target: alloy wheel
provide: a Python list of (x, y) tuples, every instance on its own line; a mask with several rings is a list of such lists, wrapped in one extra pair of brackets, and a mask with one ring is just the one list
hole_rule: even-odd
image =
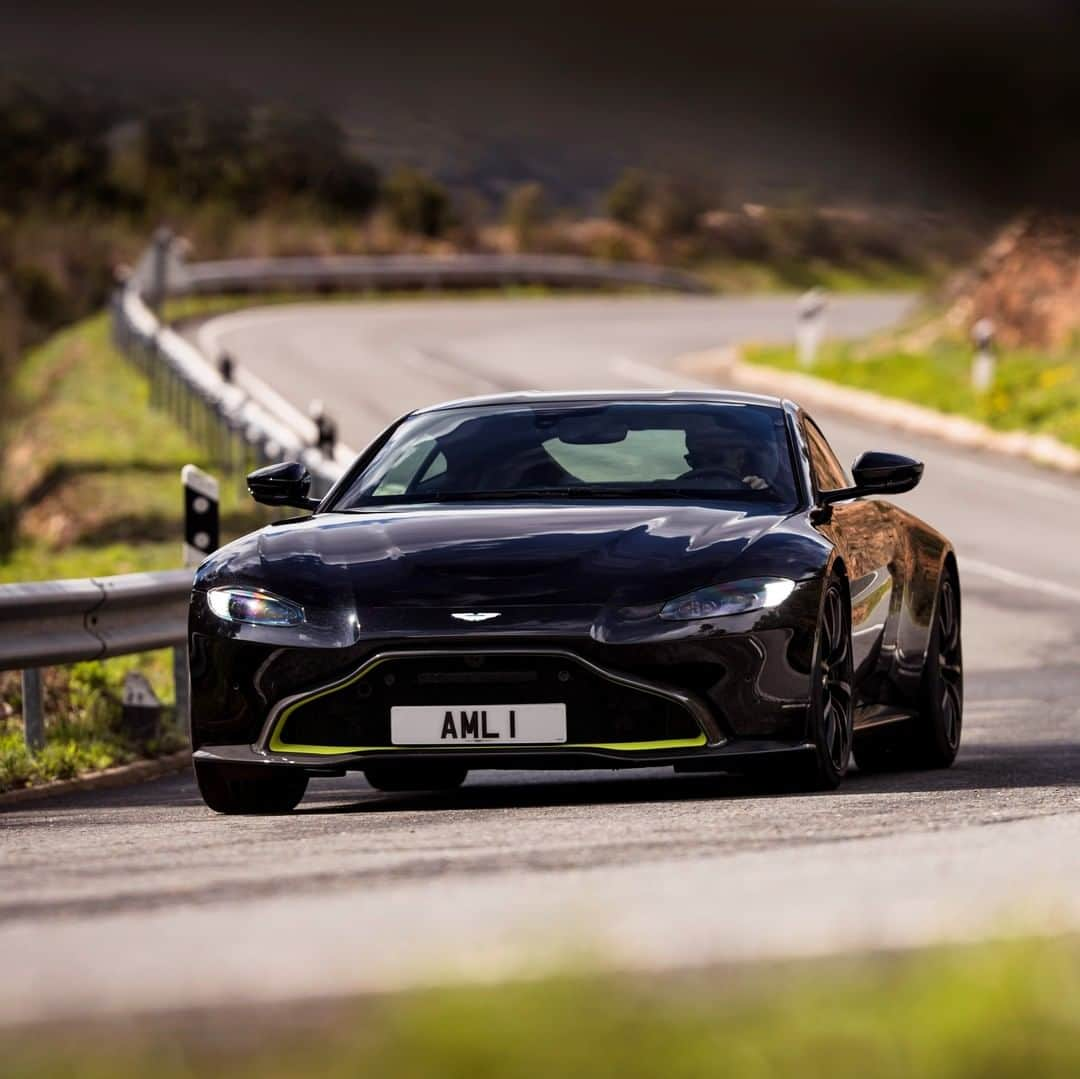
[(938, 690), (943, 734), (950, 748), (955, 748), (959, 742), (962, 719), (962, 668), (960, 618), (956, 592), (951, 580), (947, 578), (942, 583), (938, 606), (936, 631), (938, 635)]
[(850, 635), (847, 629), (842, 592), (838, 584), (832, 583), (825, 597), (820, 635), (818, 677), (820, 682), (823, 747), (833, 767), (841, 772), (847, 767), (852, 742), (852, 687), (853, 679)]

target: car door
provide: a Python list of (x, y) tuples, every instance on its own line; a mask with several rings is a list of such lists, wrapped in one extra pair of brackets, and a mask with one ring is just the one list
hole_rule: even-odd
[[(852, 608), (852, 640), (857, 683), (866, 691), (871, 674), (878, 666), (882, 651), (888, 645), (889, 617), (894, 600), (895, 528), (882, 503), (873, 499), (857, 498), (832, 504), (818, 525), (819, 530), (831, 540), (842, 556), (848, 573)], [(804, 432), (815, 493), (850, 487), (851, 481), (817, 424), (809, 416), (803, 416)]]

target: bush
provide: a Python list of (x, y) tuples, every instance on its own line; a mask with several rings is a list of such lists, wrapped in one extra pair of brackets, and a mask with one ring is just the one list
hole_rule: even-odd
[(17, 502), (0, 490), (0, 564), (10, 558), (15, 548), (16, 543), (18, 522), (17, 517)]
[(440, 237), (450, 225), (452, 220), (450, 198), (444, 186), (424, 173), (408, 167), (401, 167), (387, 178), (383, 185), (381, 195), (395, 225), (402, 232), (418, 234), (429, 237)]
[(604, 196), (603, 205), (608, 216), (623, 224), (634, 226), (639, 225), (652, 194), (651, 184), (646, 173), (639, 169), (626, 169)]
[(538, 231), (547, 219), (548, 214), (544, 189), (539, 183), (527, 183), (515, 187), (507, 197), (504, 214), (505, 220), (512, 233), (515, 247), (519, 250), (527, 250), (536, 244)]

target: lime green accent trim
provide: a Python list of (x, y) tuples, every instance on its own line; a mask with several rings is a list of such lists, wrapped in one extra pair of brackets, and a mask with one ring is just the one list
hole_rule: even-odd
[(583, 748), (613, 750), (640, 751), (645, 751), (657, 749), (668, 749), (698, 747), (706, 744), (706, 737), (703, 733), (694, 738), (650, 741), (630, 743), (595, 743), (566, 745), (562, 748)]
[(269, 745), (270, 751), (305, 753), (320, 755), (332, 755), (395, 747), (325, 747), (287, 744), (281, 741), (280, 735), (289, 716), (299, 707), (349, 687), (385, 660), (377, 660), (372, 663), (364, 665), (353, 675), (343, 682), (333, 685), (295, 702), (283, 711), (274, 728)]
[[(702, 734), (695, 738), (628, 743), (514, 743), (514, 748), (561, 749), (593, 749), (638, 752), (654, 750), (699, 747), (706, 744), (706, 736)], [(286, 744), (280, 741), (276, 733), (269, 746), (273, 751), (317, 755), (341, 755), (363, 753), (412, 751), (428, 749), (435, 746), (385, 746), (335, 747)], [(445, 748), (447, 753), (467, 751), (471, 747), (460, 745)], [(501, 748), (488, 745), (484, 748)]]
[[(283, 711), (275, 725), (268, 748), (273, 752), (296, 753), (327, 756), (362, 753), (399, 751), (427, 748), (420, 746), (320, 746), (289, 744), (282, 741), (280, 735), (289, 716), (299, 707), (346, 688), (392, 657), (387, 657), (366, 665), (348, 679), (296, 701)], [(640, 752), (659, 749), (691, 748), (706, 745), (706, 735), (702, 733), (694, 738), (628, 743), (582, 743), (578, 744), (546, 743), (532, 745), (571, 749), (577, 748)], [(448, 747), (448, 752), (454, 751)], [(455, 748), (466, 749), (462, 746)]]

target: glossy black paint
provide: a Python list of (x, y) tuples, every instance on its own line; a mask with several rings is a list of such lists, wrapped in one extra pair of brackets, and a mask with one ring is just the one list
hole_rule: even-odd
[(248, 491), (256, 502), (273, 506), (288, 506), (304, 509), (318, 508), (319, 500), (308, 497), (312, 478), (303, 465), (297, 462), (282, 462), (255, 470), (247, 476)]
[[(333, 512), (335, 492), (348, 485), (380, 442), (370, 449), (310, 516), (269, 526), (219, 549), (197, 571), (190, 616), (193, 743), (203, 756), (246, 766), (294, 766), (318, 773), (401, 756), (429, 757), (439, 749), (314, 755), (271, 750), (267, 722), (282, 701), (341, 681), (374, 657), (403, 650), (437, 650), (485, 656), (506, 652), (563, 650), (600, 669), (682, 694), (711, 717), (706, 744), (693, 747), (453, 750), (468, 767), (571, 767), (673, 763), (684, 769), (724, 767), (732, 756), (798, 747), (806, 742), (811, 669), (825, 577), (834, 569), (843, 574), (850, 597), (857, 729), (902, 717), (917, 706), (939, 578), (954, 555), (945, 537), (897, 505), (853, 491), (821, 491), (806, 439), (806, 416), (790, 402), (723, 394), (640, 395), (640, 399), (747, 400), (784, 407), (802, 491), (801, 505), (790, 515), (690, 501), (548, 502), (386, 507), (359, 513)], [(662, 603), (707, 584), (756, 576), (787, 577), (799, 583), (787, 601), (771, 610), (684, 623), (659, 619)], [(206, 590), (224, 584), (263, 588), (303, 605), (307, 618), (302, 626), (282, 628), (223, 623), (207, 608)], [(861, 457), (858, 469), (866, 483), (909, 481), (922, 465), (890, 454)], [(471, 624), (451, 619), (452, 611), (499, 610), (497, 621)]]
[(856, 488), (862, 494), (893, 494), (904, 493), (913, 489), (921, 479), (924, 467), (922, 463), (902, 455), (872, 451), (861, 454), (851, 468)]

